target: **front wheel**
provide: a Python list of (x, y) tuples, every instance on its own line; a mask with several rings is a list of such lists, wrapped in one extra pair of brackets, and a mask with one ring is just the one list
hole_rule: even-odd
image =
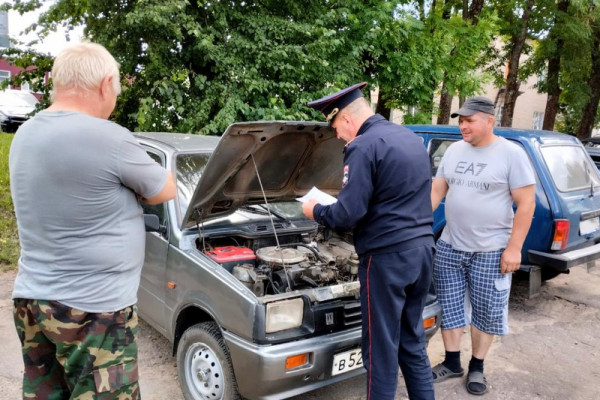
[(184, 333), (180, 341), (177, 352), (178, 375), (183, 394), (186, 400), (240, 400), (234, 373), (229, 353), (217, 324), (213, 322), (206, 322), (191, 326)]

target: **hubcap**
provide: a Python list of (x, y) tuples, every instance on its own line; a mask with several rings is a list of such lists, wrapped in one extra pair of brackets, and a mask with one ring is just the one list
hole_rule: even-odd
[(196, 397), (203, 399), (219, 400), (223, 398), (224, 387), (223, 370), (216, 354), (207, 345), (200, 343), (196, 343), (189, 348), (185, 356), (186, 373), (191, 391), (196, 393)]

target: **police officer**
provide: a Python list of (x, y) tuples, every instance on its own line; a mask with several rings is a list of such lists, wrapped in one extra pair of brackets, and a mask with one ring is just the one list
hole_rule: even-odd
[(421, 140), (411, 131), (373, 113), (361, 90), (367, 84), (363, 82), (307, 104), (323, 113), (326, 119), (337, 132), (337, 137), (347, 142), (344, 159), (343, 187), (335, 204), (325, 206), (312, 199), (303, 204), (303, 211), (306, 216), (330, 228), (353, 231), (356, 250), (360, 258), (359, 277), (361, 283), (362, 337), (362, 350), (364, 366), (367, 370), (367, 400), (394, 400), (397, 384), (399, 366), (404, 377), (410, 399), (434, 399), (434, 391), (422, 320), (422, 314), (431, 280), (432, 252), (434, 245), (432, 229), (431, 182), (429, 159)]

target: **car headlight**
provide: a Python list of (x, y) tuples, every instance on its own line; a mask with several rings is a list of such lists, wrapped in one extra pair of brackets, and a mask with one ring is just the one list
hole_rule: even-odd
[(304, 305), (302, 298), (297, 298), (293, 299), (269, 303), (266, 306), (266, 333), (272, 333), (280, 331), (299, 327), (302, 325)]

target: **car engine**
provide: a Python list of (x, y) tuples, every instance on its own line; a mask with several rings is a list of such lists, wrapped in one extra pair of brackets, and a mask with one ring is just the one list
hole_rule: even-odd
[(254, 240), (240, 237), (228, 237), (236, 244), (232, 246), (223, 246), (221, 241), (209, 241), (209, 247), (204, 250), (205, 254), (220, 264), (254, 293), (258, 297), (271, 294), (277, 294), (297, 290), (334, 285), (357, 280), (359, 260), (353, 246), (338, 237), (331, 237), (326, 240), (321, 232), (313, 237), (281, 237), (279, 246), (273, 244), (263, 238)]

